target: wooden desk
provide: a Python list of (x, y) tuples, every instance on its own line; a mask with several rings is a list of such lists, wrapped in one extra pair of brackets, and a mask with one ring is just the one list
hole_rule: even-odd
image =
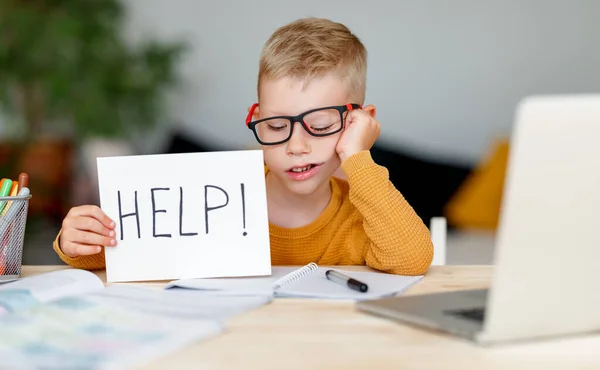
[[(287, 299), (279, 299), (261, 308), (234, 318), (228, 322), (226, 331), (221, 335), (161, 358), (143, 369), (328, 369), (512, 369), (600, 369), (600, 335), (490, 348), (481, 348), (470, 342), (445, 334), (399, 324), (356, 311), (352, 302)], [(493, 269), (488, 266), (445, 266), (431, 268), (424, 280), (411, 288), (405, 295), (488, 287)], [(64, 266), (26, 266), (23, 272), (25, 276), (63, 268)], [(160, 288), (165, 282), (139, 284)], [(104, 272), (98, 272), (99, 277), (104, 277)]]

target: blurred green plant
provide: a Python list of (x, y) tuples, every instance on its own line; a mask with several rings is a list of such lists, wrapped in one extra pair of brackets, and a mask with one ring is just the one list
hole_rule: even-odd
[(175, 65), (186, 49), (185, 43), (148, 40), (133, 44), (125, 41), (121, 32), (126, 10), (119, 0), (0, 0), (0, 107), (10, 132), (28, 141), (44, 134), (66, 129), (78, 140), (94, 137), (120, 137), (152, 127), (163, 118), (165, 104), (164, 92), (179, 83)]

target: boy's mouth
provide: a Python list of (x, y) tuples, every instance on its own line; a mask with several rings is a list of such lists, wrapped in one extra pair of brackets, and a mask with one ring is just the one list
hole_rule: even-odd
[(310, 171), (312, 169), (320, 165), (321, 164), (305, 164), (307, 165), (296, 166), (291, 168), (286, 171), (288, 172), (297, 173), (301, 173)]
[(309, 164), (302, 164), (289, 168), (286, 172), (288, 176), (291, 180), (298, 181), (302, 181), (307, 180), (315, 176), (319, 172), (320, 168), (323, 163), (311, 163)]

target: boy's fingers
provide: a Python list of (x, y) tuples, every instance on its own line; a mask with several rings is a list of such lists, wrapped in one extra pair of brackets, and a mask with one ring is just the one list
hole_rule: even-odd
[(73, 213), (73, 216), (86, 216), (95, 218), (107, 227), (112, 229), (115, 225), (114, 221), (109, 218), (102, 210), (99, 206), (90, 205), (88, 206), (83, 206), (77, 207), (72, 209)]
[(90, 255), (100, 253), (102, 249), (102, 247), (98, 245), (89, 245), (75, 244), (75, 248), (77, 255)]
[(78, 230), (73, 230), (69, 235), (69, 241), (78, 244), (94, 245), (109, 246), (114, 246), (117, 244), (115, 239), (98, 234), (90, 232)]
[(345, 121), (346, 127), (356, 122), (359, 117), (360, 117), (361, 113), (365, 113), (360, 110), (351, 110), (347, 115)]
[(99, 245), (86, 245), (65, 241), (61, 248), (63, 251), (63, 253), (72, 258), (82, 255), (90, 255), (100, 253), (102, 249)]
[(109, 237), (114, 237), (115, 231), (106, 227), (100, 222), (94, 218), (90, 217), (78, 217), (71, 220), (68, 226), (78, 230), (89, 231)]

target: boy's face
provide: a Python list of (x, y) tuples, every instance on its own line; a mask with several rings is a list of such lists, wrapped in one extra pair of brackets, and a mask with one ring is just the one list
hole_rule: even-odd
[[(288, 141), (275, 145), (263, 145), (265, 163), (274, 177), (292, 193), (305, 195), (310, 194), (322, 186), (327, 186), (330, 177), (340, 165), (340, 159), (336, 151), (336, 146), (343, 130), (329, 136), (315, 137), (309, 134), (302, 126), (300, 122), (295, 122), (292, 134)], [(341, 106), (351, 103), (349, 94), (345, 85), (340, 79), (331, 74), (325, 77), (311, 80), (307, 85), (301, 80), (286, 77), (274, 80), (267, 80), (262, 82), (260, 88), (260, 104), (254, 112), (253, 120), (261, 119), (275, 116), (295, 116), (312, 109), (330, 106)], [(268, 129), (273, 131), (273, 126)]]

